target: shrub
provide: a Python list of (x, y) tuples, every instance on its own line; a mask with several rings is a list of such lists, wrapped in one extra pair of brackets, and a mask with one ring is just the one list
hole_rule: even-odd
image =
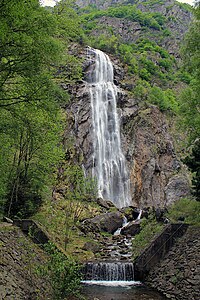
[(49, 258), (46, 264), (38, 267), (36, 269), (37, 274), (41, 276), (46, 278), (50, 283), (52, 287), (54, 295), (54, 300), (65, 299), (71, 299), (71, 296), (76, 296), (80, 298), (80, 283), (81, 279), (80, 266), (73, 260), (71, 258), (67, 257), (55, 247), (55, 245), (49, 242), (45, 247), (45, 249), (49, 256)]
[(159, 106), (157, 107), (159, 107), (161, 111), (165, 111), (170, 110), (174, 112), (176, 112), (178, 109), (178, 104), (176, 100), (175, 96), (172, 90), (168, 89), (164, 91), (160, 88), (155, 86), (153, 87), (152, 87), (148, 95), (148, 98), (147, 98), (149, 102)]
[(173, 204), (168, 211), (167, 216), (172, 222), (176, 222), (179, 221), (180, 218), (184, 218), (184, 222), (193, 225), (200, 225), (200, 202), (199, 202), (192, 198), (182, 198)]
[(136, 258), (140, 253), (150, 242), (155, 236), (158, 233), (163, 229), (163, 225), (157, 222), (154, 216), (152, 215), (150, 215), (147, 220), (146, 218), (142, 219), (141, 224), (141, 229), (140, 233), (136, 235), (132, 243), (133, 251), (133, 258)]

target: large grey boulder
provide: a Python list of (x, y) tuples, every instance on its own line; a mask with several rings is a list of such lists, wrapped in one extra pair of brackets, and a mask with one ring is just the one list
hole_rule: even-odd
[(129, 223), (124, 227), (121, 230), (121, 234), (124, 235), (129, 235), (133, 236), (139, 233), (140, 231), (140, 220), (136, 221), (133, 221)]
[(80, 226), (79, 227), (84, 233), (91, 232), (97, 232), (104, 231), (113, 234), (118, 228), (122, 226), (123, 220), (123, 214), (117, 211), (118, 212), (110, 212), (98, 215), (93, 218), (84, 220)]

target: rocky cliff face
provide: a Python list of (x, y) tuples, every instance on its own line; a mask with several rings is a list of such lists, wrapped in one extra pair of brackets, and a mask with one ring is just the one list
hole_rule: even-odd
[(142, 12), (147, 13), (156, 13), (163, 17), (162, 22), (160, 22), (162, 29), (161, 31), (153, 27), (146, 27), (137, 20), (133, 21), (119, 17), (113, 17), (105, 16), (99, 17), (95, 20), (97, 25), (95, 29), (92, 30), (90, 34), (98, 36), (104, 34), (109, 36), (111, 32), (120, 39), (121, 43), (135, 43), (141, 38), (149, 39), (156, 42), (160, 45), (168, 50), (170, 54), (174, 55), (177, 59), (179, 56), (179, 45), (188, 29), (188, 25), (191, 21), (192, 17), (192, 13), (187, 7), (183, 7), (180, 3), (174, 0), (149, 1), (145, 0), (111, 0), (107, 1), (101, 0), (77, 0), (76, 2), (80, 7), (84, 7), (91, 5), (99, 9), (106, 9), (109, 7), (113, 7), (117, 5), (133, 5)]
[(147, 106), (146, 108), (138, 109), (137, 114), (130, 115), (124, 125), (125, 138), (126, 142), (126, 156), (129, 163), (130, 175), (133, 201), (136, 206), (147, 207), (145, 206), (164, 207), (184, 196), (188, 194), (188, 182), (186, 178), (181, 165), (176, 155), (173, 144), (173, 140), (169, 133), (169, 129), (164, 117), (157, 107), (153, 106)]
[[(164, 114), (155, 106), (146, 103), (147, 96), (135, 95), (134, 91), (140, 79), (138, 71), (128, 72), (127, 64), (122, 64), (117, 56), (119, 52), (115, 52), (115, 57), (110, 54), (114, 69), (114, 82), (118, 87), (118, 112), (120, 119), (122, 147), (126, 159), (131, 185), (132, 204), (138, 207), (164, 207), (189, 194), (189, 185), (184, 167), (180, 162), (176, 154), (168, 123)], [(153, 41), (153, 48), (147, 43), (136, 50), (131, 54), (136, 62), (142, 60), (144, 55), (146, 64), (150, 63), (154, 71), (150, 70), (151, 78), (148, 83), (151, 87), (164, 85), (164, 91), (168, 87), (177, 86), (171, 79), (176, 72), (179, 59), (179, 44), (188, 28), (192, 16), (189, 10), (173, 0), (162, 1), (120, 1), (116, 0), (104, 1), (87, 0), (89, 1), (76, 0), (81, 7), (91, 4), (102, 9), (106, 9), (117, 4), (128, 4), (133, 5), (140, 10), (142, 18), (147, 17), (150, 23), (152, 13), (160, 25), (156, 28), (152, 24), (148, 25), (136, 16), (134, 21), (128, 17), (117, 16), (102, 14), (96, 16), (90, 30), (90, 35), (96, 38), (102, 34), (106, 37), (114, 36), (117, 40), (118, 45), (137, 45), (142, 41)], [(82, 57), (84, 77), (82, 81), (70, 88), (71, 94), (71, 103), (67, 108), (68, 122), (69, 126), (65, 133), (67, 141), (69, 158), (83, 167), (86, 173), (91, 175), (93, 164), (93, 143), (92, 120), (90, 96), (87, 82), (94, 67), (94, 57), (88, 55), (88, 48), (75, 47), (76, 54)], [(166, 57), (172, 65), (171, 69), (159, 66), (161, 60)], [(76, 146), (74, 150), (69, 151), (69, 143)], [(139, 69), (147, 66), (138, 64)], [(62, 86), (68, 90), (69, 86)], [(164, 75), (165, 80), (161, 81)]]
[[(118, 98), (118, 111), (121, 121), (121, 135), (123, 151), (126, 158), (131, 184), (131, 190), (132, 204), (138, 207), (164, 207), (189, 194), (189, 187), (187, 178), (184, 169), (176, 155), (172, 138), (169, 133), (169, 128), (164, 116), (156, 106), (138, 103), (138, 101), (130, 97), (127, 91), (119, 87)], [(93, 163), (92, 159), (93, 147), (92, 137), (93, 139), (92, 127), (90, 97), (87, 82), (84, 81), (73, 87), (72, 94), (72, 102), (67, 109), (70, 118), (69, 127), (66, 136), (74, 140), (76, 161), (83, 165), (87, 174), (91, 174)], [(85, 79), (89, 77), (90, 72), (94, 67), (94, 60), (88, 57), (88, 50), (84, 49), (81, 54), (84, 59), (83, 70), (84, 68)], [(124, 70), (117, 65), (115, 60), (115, 82), (119, 84), (123, 79)]]

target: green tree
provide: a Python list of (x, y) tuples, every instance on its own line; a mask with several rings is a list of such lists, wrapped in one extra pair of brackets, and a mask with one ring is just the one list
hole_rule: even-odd
[(192, 143), (200, 136), (200, 91), (200, 10), (199, 1), (196, 1), (196, 7), (195, 11), (196, 19), (193, 23), (185, 39), (182, 52), (183, 53), (183, 57), (185, 64), (185, 68), (188, 73), (192, 75), (193, 78), (190, 83), (189, 87), (185, 90), (183, 92), (180, 99), (180, 111), (182, 119), (182, 123), (184, 127), (188, 132), (189, 136), (189, 142)]
[(36, 268), (37, 273), (44, 278), (49, 281), (52, 287), (55, 300), (62, 299), (71, 299), (74, 295), (80, 299), (80, 290), (81, 284), (80, 286), (81, 277), (80, 266), (73, 260), (69, 257), (66, 257), (63, 253), (58, 250), (54, 244), (50, 243), (45, 245), (45, 249), (49, 256), (49, 258), (46, 264), (42, 266)]
[(61, 90), (53, 80), (53, 74), (57, 65), (62, 61), (64, 48), (61, 42), (56, 38), (57, 28), (57, 21), (55, 17), (39, 5), (39, 1), (35, 0), (27, 1), (23, 0), (17, 1), (0, 1), (0, 18), (1, 22), (0, 35), (0, 112), (1, 116), (0, 123), (0, 161), (1, 171), (0, 194), (1, 204), (6, 203), (6, 212), (10, 215), (15, 215), (20, 213), (20, 216), (28, 216), (38, 207), (41, 201), (41, 194), (44, 187), (50, 178), (49, 176), (59, 159), (62, 155), (62, 151), (59, 145), (59, 140), (62, 128), (62, 119), (59, 106), (61, 101), (67, 101), (68, 97)]
[(194, 193), (198, 200), (200, 195), (200, 144), (199, 140), (200, 132), (200, 1), (196, 1), (196, 6), (195, 11), (196, 19), (193, 23), (186, 36), (185, 41), (183, 48), (183, 56), (185, 63), (185, 67), (187, 71), (191, 74), (193, 78), (190, 83), (188, 88), (184, 90), (181, 96), (180, 101), (180, 111), (182, 119), (182, 123), (185, 130), (186, 129), (189, 136), (189, 144), (192, 145), (192, 153), (185, 160), (190, 169), (193, 173), (193, 177), (192, 184), (193, 182)]
[(6, 193), (7, 203), (6, 210), (9, 215), (21, 214), (18, 216), (28, 216), (34, 212), (39, 206), (41, 202), (41, 194), (46, 183), (50, 181), (51, 175), (56, 165), (62, 157), (62, 148), (58, 146), (60, 133), (62, 128), (60, 112), (59, 107), (53, 106), (53, 112), (51, 106), (49, 112), (47, 104), (43, 109), (40, 104), (20, 103), (16, 107), (10, 108), (9, 113), (6, 109), (4, 116), (7, 116), (1, 123), (2, 127), (5, 127), (4, 140), (1, 140), (2, 146), (1, 150), (5, 152), (7, 147), (6, 143), (4, 144), (5, 139), (9, 139), (10, 152), (6, 163), (7, 167), (7, 173), (3, 173), (6, 178), (5, 184), (7, 188)]
[(56, 33), (57, 24), (54, 16), (47, 12), (44, 8), (40, 7), (38, 0), (27, 1), (23, 0), (18, 1), (1, 1), (0, 8), (0, 18), (1, 22), (0, 35), (0, 107), (4, 107), (23, 102), (42, 100), (47, 100), (51, 94), (53, 98), (55, 95), (54, 87), (51, 80), (52, 63), (57, 64), (62, 56), (63, 48), (61, 43), (52, 36)]
[(65, 42), (74, 41), (83, 42), (84, 38), (84, 35), (83, 30), (80, 25), (81, 25), (81, 20), (75, 9), (76, 7), (75, 0), (61, 0), (54, 6), (53, 11), (53, 15), (56, 17), (58, 28), (57, 34), (59, 38), (65, 39)]

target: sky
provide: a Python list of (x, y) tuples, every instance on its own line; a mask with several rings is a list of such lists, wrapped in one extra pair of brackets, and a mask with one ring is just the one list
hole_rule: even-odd
[[(55, 5), (55, 1), (53, 0), (41, 0), (41, 1), (43, 4), (43, 6), (54, 6)], [(177, 1), (190, 4), (191, 6), (193, 4), (194, 0), (177, 0)]]

